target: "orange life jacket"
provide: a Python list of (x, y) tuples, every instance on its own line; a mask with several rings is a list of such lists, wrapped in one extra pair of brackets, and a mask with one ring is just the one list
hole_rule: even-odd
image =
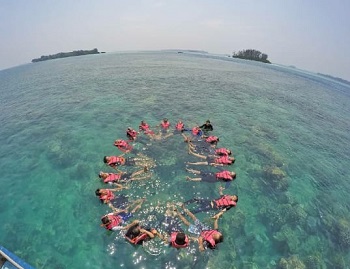
[(164, 122), (163, 120), (161, 123), (161, 127), (164, 129), (168, 129), (170, 125), (170, 122), (168, 121)]
[(192, 130), (192, 134), (195, 136), (199, 135), (197, 134), (202, 130), (198, 127), (193, 127)]
[(135, 244), (139, 244), (137, 243), (141, 242), (149, 237), (146, 233), (143, 233), (137, 236), (138, 237), (132, 238), (132, 239), (126, 236), (125, 237), (130, 243)]
[(128, 142), (124, 140), (119, 140), (115, 141), (114, 145), (120, 150), (124, 152), (132, 150), (132, 146), (128, 144)]
[(124, 157), (114, 156), (110, 156), (110, 159), (107, 164), (110, 165), (123, 165), (125, 163), (125, 159)]
[(115, 198), (115, 197), (114, 193), (111, 190), (105, 189), (102, 190), (106, 192), (106, 193), (100, 195), (99, 198), (101, 200), (105, 202), (108, 202)]
[(105, 178), (103, 182), (105, 183), (118, 181), (119, 180), (121, 179), (121, 175), (123, 174), (117, 174), (109, 173), (109, 175)]
[(123, 221), (121, 217), (119, 215), (115, 215), (111, 214), (112, 215), (106, 215), (102, 217), (101, 219), (105, 217), (106, 216), (107, 216), (110, 221), (110, 223), (106, 225), (101, 225), (104, 226), (106, 229), (111, 230), (112, 230), (112, 228), (117, 226)]
[(217, 179), (219, 180), (223, 179), (221, 180), (228, 181), (232, 181), (233, 179), (233, 178), (230, 171), (224, 170), (225, 171), (218, 172), (215, 174)]
[(215, 150), (215, 154), (223, 156), (227, 156), (229, 155), (228, 151), (229, 153), (229, 150), (225, 148), (220, 148)]
[(184, 123), (180, 122), (178, 122), (175, 127), (176, 129), (176, 130), (180, 131), (183, 130), (184, 126)]
[(206, 138), (206, 142), (211, 143), (219, 142), (218, 141), (218, 137), (214, 136), (208, 136), (210, 137)]
[(215, 159), (215, 163), (218, 164), (227, 164), (225, 165), (231, 164), (234, 162), (230, 159), (229, 158), (228, 156), (222, 156), (220, 157)]
[(216, 230), (204, 230), (206, 231), (202, 231), (200, 235), (203, 239), (205, 241), (209, 243), (213, 247), (215, 247), (216, 244), (214, 238), (213, 240), (213, 235), (219, 231)]
[(236, 201), (233, 201), (229, 195), (225, 195), (220, 198), (216, 200), (214, 200), (216, 207), (218, 208), (230, 206), (236, 206)]

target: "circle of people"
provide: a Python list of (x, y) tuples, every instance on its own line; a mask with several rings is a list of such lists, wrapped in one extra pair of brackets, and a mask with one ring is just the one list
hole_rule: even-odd
[[(238, 195), (225, 195), (223, 192), (236, 177), (236, 173), (220, 167), (233, 164), (236, 160), (232, 155), (232, 151), (226, 148), (218, 148), (219, 137), (210, 134), (214, 129), (209, 120), (202, 125), (187, 129), (180, 119), (172, 129), (169, 120), (165, 118), (155, 127), (160, 129), (156, 132), (151, 130), (149, 125), (144, 120), (140, 123), (138, 132), (130, 127), (125, 131), (128, 140), (118, 139), (113, 144), (123, 153), (118, 156), (104, 156), (103, 161), (107, 166), (114, 169), (117, 173), (100, 172), (98, 176), (105, 184), (112, 184), (116, 188), (98, 188), (95, 193), (102, 203), (107, 204), (113, 211), (101, 217), (101, 226), (108, 230), (123, 230), (125, 239), (132, 244), (139, 245), (146, 241), (158, 237), (170, 246), (178, 249), (188, 247), (191, 242), (197, 242), (199, 250), (215, 249), (217, 245), (223, 241), (224, 237), (218, 228), (218, 219), (231, 208), (236, 206), (238, 199)], [(187, 162), (186, 170), (197, 176), (185, 178), (189, 181), (226, 182), (225, 188), (220, 186), (219, 191), (220, 197), (213, 199), (194, 198), (181, 203), (171, 204), (166, 213), (170, 216), (180, 219), (188, 228), (188, 235), (182, 229), (165, 233), (160, 232), (153, 228), (143, 227), (139, 219), (127, 224), (128, 220), (134, 217), (135, 212), (141, 208), (146, 199), (139, 199), (129, 202), (125, 196), (118, 196), (113, 193), (129, 187), (123, 184), (132, 181), (149, 179), (152, 175), (149, 169), (155, 166), (154, 160), (139, 152), (133, 158), (125, 155), (136, 151), (130, 143), (136, 141), (139, 135), (143, 135), (153, 140), (160, 140), (177, 134), (182, 135), (188, 146), (188, 153), (201, 158), (202, 162)], [(196, 218), (195, 213), (215, 211), (215, 215), (211, 217), (215, 221), (212, 228), (204, 224)], [(188, 165), (207, 165), (218, 167), (218, 172), (202, 171), (188, 168)], [(139, 171), (127, 172), (118, 169), (122, 166), (140, 167)], [(194, 207), (191, 211), (186, 208), (190, 204)], [(186, 215), (191, 219), (192, 223), (184, 216)], [(181, 211), (176, 207), (181, 205)]]

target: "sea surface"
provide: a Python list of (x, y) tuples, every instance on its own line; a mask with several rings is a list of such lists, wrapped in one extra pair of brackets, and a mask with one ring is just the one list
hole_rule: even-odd
[[(350, 88), (344, 84), (296, 69), (204, 54), (168, 52), (115, 53), (67, 58), (24, 65), (0, 71), (0, 176), (1, 191), (0, 214), (0, 244), (11, 250), (36, 268), (180, 268), (245, 268), (350, 268)], [(156, 127), (165, 116), (174, 127), (177, 120), (182, 119), (187, 127), (203, 124), (208, 118), (214, 126), (213, 134), (220, 138), (219, 146), (231, 148), (237, 161), (227, 169), (237, 172), (237, 178), (224, 193), (239, 195), (238, 206), (230, 210), (219, 220), (219, 228), (224, 235), (224, 242), (214, 251), (199, 252), (194, 242), (189, 249), (176, 250), (165, 245), (158, 239), (149, 242), (143, 246), (135, 247), (126, 242), (121, 232), (109, 232), (100, 226), (100, 217), (111, 210), (99, 202), (94, 193), (96, 189), (105, 187), (97, 177), (99, 171), (114, 172), (103, 164), (103, 156), (121, 154), (113, 145), (115, 139), (124, 138), (127, 126), (137, 129), (141, 120), (146, 120), (156, 132)], [(179, 134), (164, 139), (152, 141), (142, 135), (133, 145), (138, 152), (154, 159), (156, 163), (149, 180), (131, 182), (128, 189), (116, 194), (126, 196), (130, 201), (143, 197), (147, 199), (139, 213), (134, 214), (144, 225), (155, 227), (160, 231), (165, 230), (164, 215), (169, 204), (182, 202), (194, 197), (213, 199), (219, 197), (218, 189), (224, 183), (186, 182), (186, 176), (192, 176), (185, 168), (215, 171), (211, 166), (186, 166), (186, 162), (201, 160), (187, 153), (187, 145)], [(213, 226), (212, 213), (198, 213), (197, 218), (209, 226)]]

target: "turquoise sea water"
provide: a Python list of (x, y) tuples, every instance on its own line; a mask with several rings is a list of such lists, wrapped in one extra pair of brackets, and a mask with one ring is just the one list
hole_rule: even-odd
[[(1, 186), (0, 221), (0, 243), (37, 268), (350, 268), (350, 179), (350, 88), (342, 84), (297, 70), (233, 59), (204, 55), (164, 52), (95, 55), (62, 59), (20, 66), (0, 72), (0, 180)], [(237, 162), (229, 169), (237, 172), (237, 178), (226, 192), (239, 195), (238, 207), (226, 212), (218, 224), (225, 237), (218, 250), (199, 253), (194, 243), (189, 250), (179, 251), (166, 247), (157, 239), (146, 246), (136, 248), (127, 243), (119, 232), (111, 233), (100, 227), (100, 217), (109, 210), (94, 195), (95, 188), (106, 187), (96, 179), (100, 170), (111, 172), (102, 162), (103, 155), (120, 154), (113, 144), (113, 140), (124, 137), (127, 126), (137, 127), (142, 118), (154, 127), (165, 116), (174, 124), (180, 118), (190, 127), (210, 119), (214, 127), (214, 134), (220, 137), (220, 145), (233, 150)], [(146, 225), (156, 226), (161, 223), (167, 203), (184, 201), (193, 197), (217, 198), (220, 183), (186, 182), (185, 162), (198, 160), (186, 153), (186, 145), (180, 136), (174, 136), (165, 140), (149, 142), (144, 138), (133, 146), (155, 160), (157, 165), (153, 170), (153, 176), (149, 181), (132, 182), (130, 190), (120, 192), (132, 199), (146, 196), (147, 200), (138, 216)], [(199, 218), (208, 225), (213, 225), (209, 214), (198, 214)], [(212, 168), (196, 166), (203, 170)]]

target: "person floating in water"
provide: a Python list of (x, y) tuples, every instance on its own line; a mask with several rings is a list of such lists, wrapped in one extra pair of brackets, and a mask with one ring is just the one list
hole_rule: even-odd
[(126, 131), (126, 135), (129, 140), (131, 141), (135, 141), (137, 137), (138, 132), (137, 132), (133, 129), (130, 127), (128, 127)]
[(214, 199), (213, 200), (200, 198), (193, 198), (183, 203), (184, 205), (195, 204), (199, 205), (195, 208), (191, 209), (191, 212), (194, 214), (201, 212), (217, 211), (221, 211), (219, 213), (214, 216), (214, 217), (223, 212), (223, 213), (236, 206), (238, 202), (238, 196), (236, 195), (224, 195), (222, 191), (226, 188), (220, 187), (219, 190), (220, 198)]
[(235, 158), (234, 157), (224, 156), (215, 157), (209, 156), (205, 156), (195, 153), (189, 149), (189, 153), (202, 159), (205, 159), (205, 161), (201, 162), (187, 162), (187, 164), (196, 165), (207, 165), (218, 166), (231, 165), (235, 162)]
[(189, 227), (189, 232), (196, 234), (199, 234), (198, 240), (199, 248), (200, 251), (204, 251), (205, 247), (212, 249), (215, 249), (217, 244), (223, 242), (223, 235), (218, 230), (218, 219), (222, 216), (223, 212), (221, 212), (213, 217), (211, 217), (215, 220), (214, 223), (214, 228), (212, 229), (209, 227), (200, 222), (191, 211), (190, 211), (183, 205), (182, 207), (184, 211), (194, 222), (194, 224), (191, 224), (176, 208), (175, 211), (180, 219), (182, 220), (185, 225)]
[(179, 249), (188, 247), (190, 244), (190, 237), (183, 232), (181, 231), (176, 231), (174, 232), (173, 232), (169, 235), (161, 235), (161, 234), (157, 232), (157, 236), (161, 238), (166, 244), (169, 244), (169, 246)]
[[(144, 199), (139, 199), (122, 209), (121, 208), (117, 208), (110, 204), (108, 205), (112, 208), (113, 212), (105, 215), (101, 217), (101, 222), (102, 222), (101, 226), (107, 229), (112, 231), (119, 230), (126, 230), (130, 228), (133, 224), (132, 222), (131, 224), (124, 226), (121, 225), (134, 216), (133, 215), (139, 208), (140, 210), (142, 203), (146, 200)], [(128, 211), (130, 207), (134, 207), (130, 212)]]
[(119, 184), (118, 183), (118, 187), (113, 189), (96, 189), (95, 194), (97, 196), (98, 196), (101, 202), (107, 204), (111, 202), (115, 197), (114, 193), (115, 191), (119, 191), (123, 189), (128, 189), (128, 187), (125, 187)]
[(129, 142), (121, 139), (117, 139), (119, 140), (115, 140), (114, 145), (115, 146), (120, 150), (125, 153), (128, 153), (134, 148), (128, 143)]
[(204, 171), (196, 170), (188, 168), (186, 168), (187, 171), (199, 176), (194, 178), (188, 177), (185, 178), (189, 181), (200, 181), (212, 183), (215, 183), (219, 181), (221, 182), (225, 182), (226, 184), (225, 188), (228, 189), (231, 183), (236, 177), (236, 173), (226, 170), (222, 170), (218, 172)]
[(213, 127), (211, 123), (210, 124), (210, 120), (207, 120), (203, 125), (199, 126), (200, 130), (201, 128), (206, 135), (209, 131), (213, 131)]
[(165, 135), (167, 134), (171, 125), (168, 119), (166, 118), (164, 118), (158, 126), (158, 127), (162, 128), (160, 130), (160, 134)]
[(150, 228), (152, 229), (142, 227), (139, 220), (135, 220), (132, 224), (128, 226), (127, 231), (125, 235), (126, 240), (132, 244), (139, 245), (141, 245), (143, 242), (154, 238), (157, 233), (157, 232), (154, 228)]
[(121, 166), (135, 166), (146, 167), (144, 166), (150, 167), (154, 166), (154, 161), (150, 158), (146, 156), (139, 154), (139, 157), (128, 157), (126, 158), (122, 156), (124, 155), (116, 156), (104, 156), (103, 160), (105, 164), (106, 164), (119, 172), (122, 172), (116, 167)]
[[(130, 173), (125, 172), (121, 171), (121, 172), (117, 174), (115, 173), (106, 173), (101, 171), (98, 175), (100, 179), (102, 179), (104, 183), (109, 184), (121, 185), (117, 183), (122, 183), (132, 181), (141, 180), (146, 179), (151, 177), (152, 175), (151, 173), (147, 173), (150, 171), (146, 165), (143, 169)], [(141, 176), (142, 174), (146, 174), (145, 176)]]
[(154, 133), (151, 129), (150, 131), (150, 126), (143, 120), (142, 120), (139, 126), (139, 131), (142, 132), (147, 135), (152, 136), (154, 135)]
[(201, 139), (189, 139), (184, 141), (187, 142), (188, 142), (189, 150), (195, 151), (200, 153), (203, 154), (209, 154), (214, 155), (215, 153), (215, 149), (219, 140), (219, 138), (215, 136), (211, 136), (207, 137), (203, 136), (199, 138)]

